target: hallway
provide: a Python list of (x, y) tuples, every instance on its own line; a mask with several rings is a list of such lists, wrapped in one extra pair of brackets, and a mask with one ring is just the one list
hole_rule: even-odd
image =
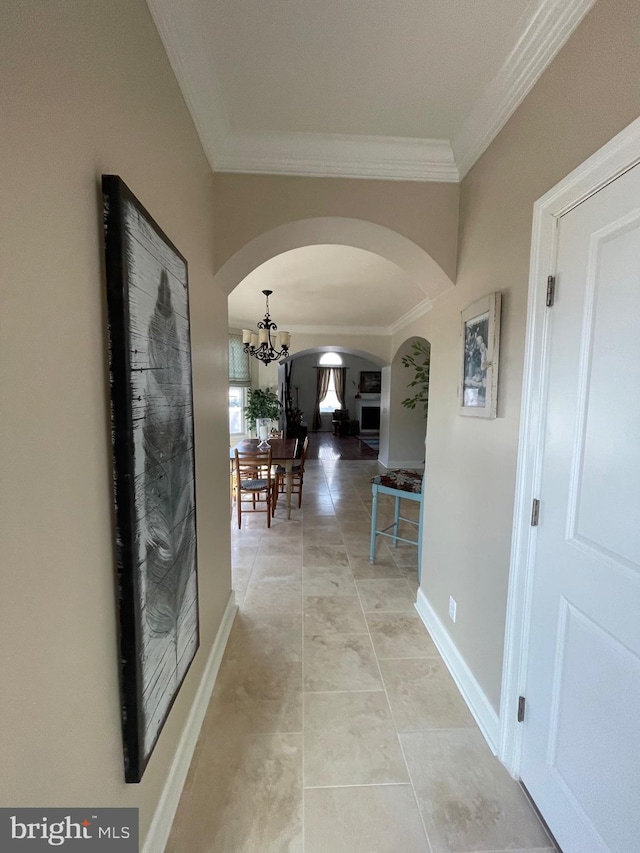
[[(554, 849), (521, 791), (487, 747), (414, 608), (417, 586), (416, 549), (406, 544), (395, 551), (379, 540), (377, 565), (368, 563), (370, 478), (379, 469), (376, 461), (340, 461), (320, 458), (306, 463), (303, 510), (294, 510), (288, 523), (281, 503), (270, 531), (262, 514), (245, 516), (242, 532), (233, 528), (233, 581), (239, 607), (167, 847), (167, 853), (407, 853), (504, 853), (541, 853)], [(380, 501), (380, 514), (390, 518), (391, 498)], [(408, 515), (413, 505), (406, 501), (402, 509)]]

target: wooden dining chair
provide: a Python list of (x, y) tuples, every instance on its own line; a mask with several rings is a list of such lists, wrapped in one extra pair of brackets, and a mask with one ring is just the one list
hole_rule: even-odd
[(270, 449), (264, 452), (255, 450), (245, 452), (235, 449), (235, 482), (238, 529), (242, 528), (242, 512), (267, 512), (267, 526), (270, 527), (276, 498), (275, 490), (276, 481), (272, 473), (272, 454)]
[[(300, 508), (302, 503), (302, 495), (304, 472), (304, 467), (308, 449), (309, 439), (307, 435), (304, 440), (299, 461), (293, 464), (292, 473), (292, 494), (298, 494), (298, 508)], [(275, 471), (275, 486), (273, 512), (275, 511), (279, 494), (286, 493), (286, 469), (282, 466), (276, 466)]]

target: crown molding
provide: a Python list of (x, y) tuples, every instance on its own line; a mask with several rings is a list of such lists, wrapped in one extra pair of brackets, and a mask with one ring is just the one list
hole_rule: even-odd
[(373, 336), (392, 336), (414, 321), (428, 313), (433, 308), (433, 301), (427, 297), (389, 326), (344, 326), (296, 325), (288, 326), (287, 330), (294, 334), (352, 335)]
[(449, 140), (383, 137), (333, 134), (277, 133), (254, 134), (232, 133), (217, 77), (212, 66), (210, 51), (206, 43), (206, 9), (197, 5), (192, 6), (192, 17), (186, 18), (172, 0), (147, 0), (148, 6), (209, 162), (214, 171), (229, 172), (421, 181), (458, 182), (459, 176)]
[(296, 325), (291, 325), (286, 328), (291, 334), (330, 335), (387, 336), (391, 334), (390, 327), (360, 326)]
[(400, 138), (333, 134), (270, 133), (266, 134), (230, 134), (215, 159), (217, 171), (225, 172), (299, 175), (420, 181), (458, 182), (459, 176), (449, 140)]
[(422, 139), (332, 134), (278, 133), (253, 134), (232, 132), (206, 37), (209, 9), (204, 2), (193, 1), (188, 17), (173, 0), (146, 0), (212, 171), (414, 181), (458, 182), (487, 148), (596, 0), (542, 0), (524, 24), (523, 32), (501, 69), (476, 102), (464, 124), (450, 142), (445, 139)]
[(461, 180), (484, 152), (521, 103), (558, 52), (593, 5), (596, 0), (542, 0), (530, 19), (512, 51), (496, 76), (480, 96), (459, 132), (452, 138), (452, 147)]
[(433, 304), (432, 300), (428, 298), (419, 303), (403, 315), (389, 327), (389, 334), (395, 334), (411, 323), (423, 316), (427, 313), (432, 310)]
[(230, 135), (230, 125), (218, 79), (213, 69), (210, 49), (207, 44), (205, 36), (207, 29), (202, 17), (204, 10), (201, 5), (191, 4), (191, 16), (185, 15), (181, 7), (172, 0), (146, 0), (147, 4), (197, 132), (206, 157), (214, 172), (219, 152), (225, 151)]
[(322, 177), (365, 178), (392, 180), (458, 182), (459, 175), (449, 141), (442, 139), (422, 139), (333, 134), (281, 133), (250, 134), (232, 132), (219, 84), (204, 35), (206, 31), (206, 10), (201, 6), (193, 5), (188, 21), (173, 0), (147, 0), (148, 6), (184, 98), (197, 130), (202, 146), (213, 171), (241, 173), (279, 174)]

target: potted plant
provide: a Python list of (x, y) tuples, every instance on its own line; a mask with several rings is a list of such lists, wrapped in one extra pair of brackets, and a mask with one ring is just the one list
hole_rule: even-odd
[[(281, 406), (276, 393), (273, 389), (255, 389), (249, 390), (248, 404), (244, 410), (245, 416), (250, 429), (257, 429), (259, 438), (263, 441), (267, 439), (269, 432), (269, 421), (279, 419)], [(259, 425), (258, 421), (263, 421)]]
[(403, 400), (401, 405), (413, 411), (419, 405), (423, 407), (425, 420), (428, 412), (429, 388), (430, 353), (430, 347), (419, 341), (414, 341), (411, 346), (413, 352), (402, 357), (402, 363), (405, 367), (414, 369), (414, 377), (407, 387), (417, 389), (413, 395)]

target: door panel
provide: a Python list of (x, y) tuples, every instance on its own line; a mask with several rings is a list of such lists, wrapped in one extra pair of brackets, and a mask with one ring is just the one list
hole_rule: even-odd
[(585, 335), (586, 351), (590, 356), (588, 367), (590, 372), (583, 384), (583, 395), (579, 403), (584, 423), (584, 432), (576, 456), (580, 486), (577, 493), (576, 536), (583, 541), (630, 562), (637, 568), (640, 554), (640, 523), (630, 524), (630, 518), (640, 519), (640, 489), (636, 478), (640, 440), (630, 450), (634, 458), (618, 452), (630, 435), (640, 436), (640, 398), (638, 320), (640, 316), (640, 290), (633, 276), (624, 274), (627, 268), (640, 270), (640, 241), (638, 237), (640, 218), (634, 214), (632, 218), (592, 236), (587, 274), (587, 297), (585, 306), (590, 317), (590, 323)]
[[(609, 849), (631, 851), (625, 844), (625, 820), (638, 808), (638, 784), (618, 788), (618, 779), (637, 779), (637, 756), (620, 734), (637, 726), (637, 710), (640, 699), (640, 659), (590, 618), (563, 599), (560, 610), (559, 650), (560, 665), (555, 674), (555, 703), (550, 716), (548, 763), (555, 771), (575, 808), (583, 812), (583, 819), (593, 824), (604, 838), (609, 840)], [(601, 794), (603, 790), (618, 791), (613, 803)], [(600, 720), (603, 713), (608, 719), (608, 725), (603, 727)], [(594, 684), (598, 690), (598, 700), (594, 702)], [(626, 686), (624, 692), (622, 697), (620, 687)]]
[(537, 535), (527, 673), (527, 717), (524, 730), (521, 776), (565, 853), (629, 853), (640, 846), (640, 782), (637, 768), (640, 748), (640, 390), (640, 170), (636, 167), (560, 219), (556, 300), (549, 316), (549, 380), (542, 470), (540, 523)]

